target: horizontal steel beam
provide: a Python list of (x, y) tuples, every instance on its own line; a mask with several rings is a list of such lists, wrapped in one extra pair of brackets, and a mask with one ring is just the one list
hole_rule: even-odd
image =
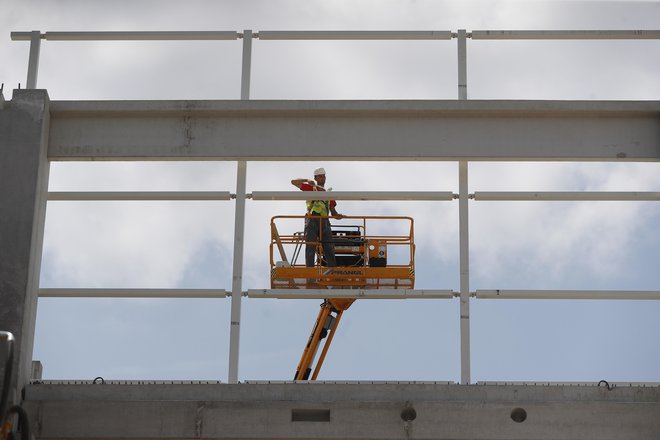
[(452, 31), (258, 31), (258, 38), (261, 40), (452, 40)]
[(473, 196), (474, 200), (481, 201), (660, 201), (660, 192), (594, 192), (586, 191), (584, 192), (475, 192)]
[(326, 192), (310, 191), (306, 192), (294, 191), (253, 191), (251, 197), (254, 200), (405, 200), (432, 201), (448, 201), (453, 200), (453, 192), (414, 191), (330, 191)]
[(497, 290), (477, 290), (473, 294), (476, 298), (485, 299), (586, 299), (609, 300), (621, 299), (624, 300), (660, 300), (660, 291), (647, 291), (619, 290), (615, 291), (609, 290), (501, 290)]
[(454, 292), (451, 290), (423, 290), (401, 289), (249, 289), (246, 294), (250, 298), (304, 299), (346, 298), (365, 299), (450, 299), (454, 297)]
[(660, 39), (660, 30), (475, 30), (470, 33), (473, 40), (483, 40), (487, 39), (492, 40), (594, 40), (641, 39)]
[(660, 102), (538, 101), (423, 101), (119, 101), (51, 102), (49, 153), (50, 160), (428, 160), (495, 160), (656, 161), (660, 159)]
[(171, 192), (157, 191), (135, 192), (124, 191), (122, 192), (48, 192), (48, 201), (198, 201), (221, 200), (231, 200), (231, 192), (211, 191), (199, 191), (195, 192), (187, 191)]
[[(660, 30), (475, 30), (468, 33), (468, 37), (477, 40), (618, 40), (660, 39)], [(289, 31), (265, 31), (254, 31), (253, 36), (262, 40), (450, 40), (456, 37), (455, 32), (434, 30), (418, 31)], [(138, 40), (236, 40), (242, 36), (242, 32), (232, 31), (75, 31), (71, 32), (49, 32), (41, 33), (41, 39), (55, 41)], [(30, 41), (32, 32), (10, 32), (11, 39), (15, 41)]]
[(227, 296), (225, 289), (168, 289), (146, 288), (141, 289), (129, 288), (39, 288), (39, 297), (78, 298), (226, 298)]
[[(236, 40), (242, 35), (234, 31), (93, 31), (85, 32), (46, 32), (41, 34), (42, 39), (53, 41), (128, 41), (151, 40)], [(15, 41), (30, 41), (31, 32), (11, 32), (11, 39)]]
[[(253, 298), (306, 299), (341, 298), (370, 299), (450, 299), (456, 297), (456, 292), (448, 289), (443, 290), (417, 289), (248, 289), (243, 295)], [(161, 289), (149, 288), (145, 289), (125, 288), (40, 288), (38, 297), (81, 298), (226, 298), (228, 293), (223, 289)], [(620, 291), (598, 290), (478, 290), (471, 294), (480, 299), (595, 299), (606, 300), (613, 299), (636, 300), (660, 300), (660, 291)]]
[[(457, 198), (453, 192), (413, 191), (333, 191), (325, 193), (319, 192), (271, 191), (255, 191), (247, 194), (248, 198), (258, 201), (271, 200), (359, 200), (366, 201), (370, 200), (391, 201), (451, 201)], [(48, 193), (48, 201), (214, 201), (229, 200), (233, 198), (233, 194), (227, 191), (145, 191), (141, 192), (125, 191), (114, 192), (108, 191), (93, 192), (89, 191), (78, 192), (52, 191)], [(660, 201), (660, 192), (476, 192), (471, 195), (474, 200), (481, 201)]]

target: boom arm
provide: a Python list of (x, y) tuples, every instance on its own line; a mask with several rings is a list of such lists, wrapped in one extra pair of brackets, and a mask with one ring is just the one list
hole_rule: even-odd
[[(316, 380), (343, 313), (355, 301), (352, 299), (327, 299), (322, 304), (317, 318), (308, 341), (306, 345), (294, 376), (294, 380), (309, 380), (316, 355), (320, 346), (323, 345), (322, 351), (310, 380)], [(325, 338), (325, 343), (321, 343)]]

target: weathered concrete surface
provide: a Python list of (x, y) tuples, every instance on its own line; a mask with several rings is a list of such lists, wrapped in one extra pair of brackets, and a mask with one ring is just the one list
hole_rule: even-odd
[[(12, 332), (16, 339), (16, 350), (14, 367), (15, 375), (13, 389), (20, 389), (30, 378), (41, 257), (45, 216), (49, 166), (46, 158), (49, 129), (49, 99), (45, 90), (16, 90), (11, 101), (4, 103), (0, 113), (0, 245), (1, 252), (0, 265), (0, 330)], [(4, 366), (6, 360), (1, 358), (0, 365)]]
[[(25, 406), (29, 409), (35, 435), (42, 439), (146, 438), (261, 439), (307, 438), (326, 439), (654, 439), (660, 438), (660, 388), (638, 386), (608, 388), (593, 386), (473, 385), (451, 385), (439, 383), (274, 383), (270, 384), (86, 385), (30, 385), (27, 389)], [(413, 421), (406, 423), (400, 415), (408, 405), (417, 414)], [(525, 410), (526, 418), (521, 422), (514, 422), (512, 412)], [(299, 418), (327, 418), (323, 421), (292, 421), (294, 413)]]
[(585, 160), (599, 161), (616, 160), (660, 160), (660, 102), (582, 101), (257, 101), (246, 101), (119, 101), (53, 102), (49, 156), (53, 160), (125, 159), (140, 160), (156, 159), (283, 160), (317, 159), (330, 160)]

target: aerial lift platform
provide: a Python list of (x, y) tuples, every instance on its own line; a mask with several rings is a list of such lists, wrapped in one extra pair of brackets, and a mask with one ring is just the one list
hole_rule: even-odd
[[(299, 231), (289, 234), (280, 234), (280, 230), (290, 231), (304, 223), (306, 216), (275, 216), (271, 221), (270, 261), (271, 265), (271, 289), (329, 289), (328, 296), (323, 303), (295, 373), (294, 380), (316, 380), (344, 311), (350, 307), (356, 299), (332, 298), (332, 289), (413, 289), (415, 276), (414, 265), (415, 246), (414, 241), (414, 223), (411, 217), (376, 216), (347, 216), (341, 218), (341, 225), (331, 224), (332, 243), (335, 250), (336, 267), (328, 267), (324, 257), (322, 242), (306, 242), (304, 232)], [(316, 246), (315, 266), (307, 267), (304, 262), (297, 262), (307, 245)], [(312, 367), (318, 351), (325, 339), (320, 355), (312, 374)]]

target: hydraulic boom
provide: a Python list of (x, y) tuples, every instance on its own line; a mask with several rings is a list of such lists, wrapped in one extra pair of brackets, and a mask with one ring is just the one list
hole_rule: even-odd
[[(320, 311), (302, 355), (293, 380), (309, 380), (316, 355), (320, 346), (323, 345), (322, 351), (310, 380), (316, 380), (343, 313), (354, 301), (354, 299), (327, 299), (321, 305)], [(321, 343), (325, 340), (324, 344)]]

